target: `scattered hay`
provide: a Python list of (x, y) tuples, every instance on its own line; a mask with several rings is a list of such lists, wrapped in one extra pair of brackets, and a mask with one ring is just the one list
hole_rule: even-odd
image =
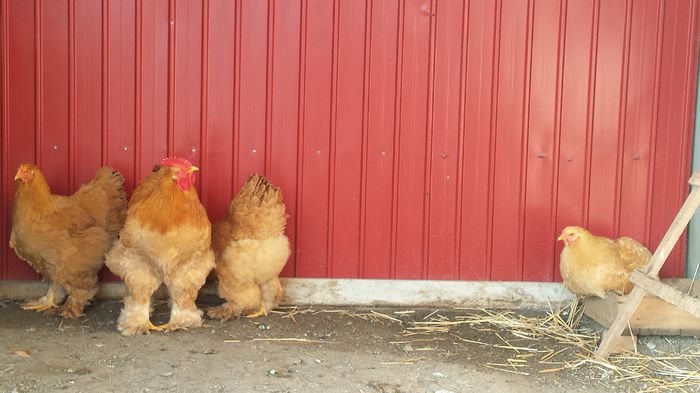
[[(600, 340), (600, 331), (580, 326), (585, 305), (575, 298), (572, 303), (556, 309), (550, 305), (546, 315), (526, 316), (515, 311), (460, 308), (443, 311), (452, 317), (441, 315), (441, 310), (433, 310), (423, 317), (414, 310), (393, 311), (390, 315), (372, 310), (368, 311), (357, 308), (353, 310), (341, 309), (315, 310), (313, 306), (303, 309), (296, 307), (279, 308), (275, 313), (291, 319), (297, 325), (296, 317), (306, 314), (335, 314), (386, 325), (397, 324), (405, 327), (399, 340), (391, 341), (390, 345), (423, 344), (413, 351), (434, 351), (428, 346), (431, 342), (450, 341), (463, 344), (489, 347), (509, 353), (505, 362), (483, 364), (488, 368), (502, 372), (521, 375), (569, 373), (573, 371), (583, 371), (582, 378), (610, 388), (612, 383), (633, 382), (635, 391), (642, 393), (653, 392), (700, 392), (700, 344), (683, 350), (679, 354), (651, 356), (634, 351), (611, 355), (607, 361), (596, 358), (594, 353)], [(464, 327), (487, 334), (493, 338), (492, 342), (472, 340), (462, 336), (459, 330)], [(422, 356), (399, 361), (380, 363), (384, 365), (411, 365), (426, 358)], [(264, 339), (270, 341), (293, 341), (289, 339)], [(301, 339), (300, 342), (315, 342)]]
[[(397, 344), (425, 340), (425, 336), (434, 335), (440, 337), (446, 334), (464, 343), (487, 346), (514, 353), (513, 357), (501, 364), (485, 363), (486, 367), (503, 372), (524, 375), (568, 372), (586, 367), (592, 372), (591, 378), (605, 386), (610, 382), (632, 381), (638, 383), (639, 392), (657, 392), (668, 391), (691, 392), (700, 389), (700, 351), (689, 348), (679, 355), (654, 357), (634, 352), (626, 352), (609, 356), (609, 361), (600, 360), (593, 355), (600, 338), (599, 332), (579, 326), (583, 315), (583, 304), (576, 299), (570, 304), (555, 311), (551, 306), (546, 316), (529, 317), (512, 311), (499, 311), (480, 309), (446, 319), (435, 310), (421, 321), (416, 321), (404, 331), (403, 336), (412, 340), (393, 342)], [(490, 332), (494, 338), (492, 343), (471, 340), (461, 337), (458, 330), (462, 325), (483, 332)], [(555, 345), (551, 348), (546, 347), (553, 341)], [(468, 311), (471, 309), (456, 309), (456, 311)]]
[(245, 341), (237, 340), (224, 340), (225, 343), (231, 343), (254, 342), (259, 342), (263, 341), (274, 342), (294, 342), (303, 343), (326, 344), (334, 344), (337, 342), (329, 341), (313, 340), (309, 339), (292, 337), (287, 337), (285, 338), (254, 338), (250, 340)]
[(412, 365), (420, 361), (425, 359), (425, 357), (417, 357), (415, 358), (411, 358), (400, 361), (394, 362), (383, 362), (379, 364), (383, 365)]

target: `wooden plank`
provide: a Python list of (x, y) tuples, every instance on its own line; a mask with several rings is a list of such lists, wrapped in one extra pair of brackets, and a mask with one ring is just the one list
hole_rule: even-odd
[(690, 179), (689, 182), (690, 185), (696, 187), (700, 186), (700, 172), (695, 172)]
[[(675, 218), (645, 269), (645, 273), (649, 275), (657, 275), (663, 264), (678, 240), (694, 213), (700, 203), (700, 188), (693, 188), (693, 189)], [(628, 321), (639, 305), (646, 293), (646, 290), (637, 285), (630, 294), (627, 301), (615, 320), (604, 335), (596, 354), (599, 358), (607, 358), (614, 344), (626, 326)]]
[(680, 291), (636, 270), (632, 272), (630, 279), (634, 284), (641, 287), (648, 292), (652, 293), (672, 304), (682, 309), (699, 318), (700, 318), (700, 300), (688, 295), (684, 294)]
[[(647, 293), (634, 313), (628, 321), (634, 335), (642, 336), (651, 335), (676, 336), (700, 336), (700, 319), (681, 309), (671, 304), (651, 293)], [(603, 300), (597, 297), (585, 299), (585, 314), (606, 328), (610, 326), (627, 300), (627, 296), (621, 296), (611, 292)], [(687, 293), (693, 283), (692, 279), (664, 279), (660, 282), (683, 293)], [(691, 296), (700, 297), (700, 286), (694, 285), (691, 292)]]

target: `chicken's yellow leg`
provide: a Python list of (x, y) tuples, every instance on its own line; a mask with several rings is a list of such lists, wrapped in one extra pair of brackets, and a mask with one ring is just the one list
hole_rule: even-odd
[(50, 288), (46, 295), (34, 301), (32, 301), (22, 304), (21, 308), (25, 310), (45, 311), (58, 306), (55, 303), (56, 293), (58, 289), (56, 284), (51, 284)]
[(154, 325), (149, 319), (148, 324), (148, 330), (158, 331), (162, 331), (166, 329), (168, 324), (167, 323), (163, 325)]
[(252, 318), (262, 316), (266, 316), (269, 314), (268, 313), (264, 304), (264, 302), (261, 302), (260, 309), (256, 312), (252, 314), (247, 315), (247, 317)]

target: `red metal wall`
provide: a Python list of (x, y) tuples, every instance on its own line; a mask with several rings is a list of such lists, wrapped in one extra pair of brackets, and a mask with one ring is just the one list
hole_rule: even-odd
[[(129, 192), (160, 158), (173, 154), (189, 158), (202, 168), (198, 183), (202, 199), (212, 218), (222, 217), (228, 202), (250, 172), (264, 172), (284, 189), (290, 217), (288, 231), (295, 250), (285, 272), (286, 276), (514, 280), (550, 281), (558, 278), (557, 234), (566, 224), (582, 224), (603, 235), (630, 235), (655, 247), (687, 193), (697, 60), (697, 2), (689, 0), (630, 1), (573, 0), (243, 0), (0, 0), (2, 35), (2, 217), (0, 278), (15, 279), (35, 277), (7, 248), (15, 170), (20, 162), (35, 161), (43, 168), (55, 192), (67, 194), (92, 177), (98, 165), (108, 164), (124, 172)], [(664, 269), (664, 275), (683, 275), (684, 251), (674, 252)]]

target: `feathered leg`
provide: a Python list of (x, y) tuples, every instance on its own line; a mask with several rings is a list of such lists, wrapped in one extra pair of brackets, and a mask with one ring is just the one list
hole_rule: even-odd
[(263, 305), (268, 312), (278, 307), (283, 297), (283, 290), (279, 279), (280, 278), (276, 277), (272, 279), (262, 284), (261, 283), (262, 297)]
[(261, 300), (262, 296), (260, 288), (257, 284), (223, 280), (219, 284), (219, 290), (220, 296), (227, 300), (224, 304), (207, 310), (207, 315), (211, 318), (216, 319), (227, 320), (233, 317), (238, 317), (245, 311), (250, 312), (256, 310), (260, 311), (264, 306)]
[(209, 252), (193, 260), (170, 274), (165, 283), (168, 288), (172, 302), (171, 315), (168, 323), (162, 326), (168, 331), (201, 327), (202, 325), (202, 311), (198, 309), (195, 303), (199, 290), (204, 284), (209, 273), (214, 265), (214, 258), (213, 254), (210, 250)]
[(140, 256), (128, 250), (118, 239), (106, 256), (105, 263), (112, 272), (124, 280), (127, 293), (124, 299), (124, 306), (120, 314), (117, 327), (126, 336), (148, 333), (152, 330), (163, 330), (150, 323), (151, 296), (158, 288), (162, 282), (160, 278)]
[(81, 283), (82, 287), (75, 286), (68, 283), (64, 285), (65, 290), (68, 296), (64, 304), (59, 308), (58, 313), (61, 317), (68, 319), (76, 319), (83, 315), (83, 311), (85, 307), (94, 297), (98, 290), (97, 277), (95, 276), (86, 282)]
[(118, 328), (123, 334), (128, 336), (147, 333), (151, 330), (161, 331), (162, 329), (152, 324), (150, 320), (150, 306), (152, 294), (157, 290), (161, 283), (160, 279), (145, 265), (139, 269), (130, 270), (124, 278), (127, 291), (127, 295), (124, 299), (124, 306), (118, 320)]

